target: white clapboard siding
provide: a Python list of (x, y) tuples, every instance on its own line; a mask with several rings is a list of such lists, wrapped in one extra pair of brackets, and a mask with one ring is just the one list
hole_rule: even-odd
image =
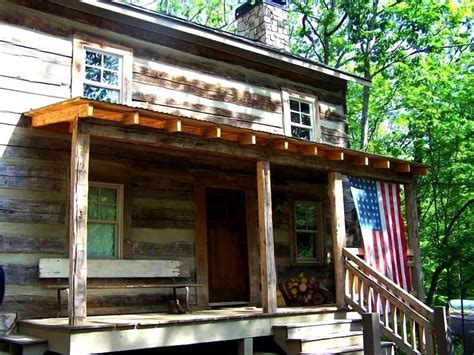
[[(181, 270), (182, 262), (175, 260), (121, 260), (87, 259), (87, 274), (89, 278), (139, 278), (162, 277), (174, 277), (185, 276)], [(69, 259), (55, 258), (43, 258), (39, 260), (39, 278), (67, 278), (69, 269)]]
[(332, 112), (334, 112), (339, 115), (344, 116), (344, 110), (342, 105), (338, 105), (330, 103), (324, 101), (320, 101), (319, 104), (320, 110), (322, 114), (328, 114)]

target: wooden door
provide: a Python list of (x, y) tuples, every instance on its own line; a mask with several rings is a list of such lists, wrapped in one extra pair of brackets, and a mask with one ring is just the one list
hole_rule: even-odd
[(247, 237), (246, 204), (245, 191), (216, 188), (206, 188), (207, 229), (209, 288), (209, 303), (249, 301), (249, 279)]

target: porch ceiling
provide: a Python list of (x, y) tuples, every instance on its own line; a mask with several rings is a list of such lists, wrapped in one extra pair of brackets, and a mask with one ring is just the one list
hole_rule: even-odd
[(415, 175), (424, 175), (427, 171), (427, 166), (419, 164), (334, 146), (259, 131), (206, 121), (199, 120), (137, 107), (91, 100), (78, 97), (47, 106), (24, 113), (24, 116), (31, 117), (33, 128), (41, 127), (53, 129), (66, 128), (77, 119), (82, 120), (91, 118), (114, 122), (126, 126), (140, 126), (158, 129), (173, 134), (185, 134), (205, 140), (211, 139), (232, 142), (244, 146), (259, 146), (280, 152), (285, 151), (294, 156), (312, 158), (334, 163), (338, 162), (347, 170), (352, 168), (359, 171), (365, 168), (369, 171), (377, 170), (381, 173), (385, 172), (398, 175), (403, 178), (409, 178)]

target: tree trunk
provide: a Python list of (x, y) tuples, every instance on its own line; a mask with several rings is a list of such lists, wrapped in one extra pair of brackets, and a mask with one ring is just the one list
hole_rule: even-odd
[(367, 148), (368, 142), (368, 115), (369, 107), (370, 91), (370, 87), (366, 86), (363, 87), (362, 100), (362, 108), (360, 126), (361, 131), (359, 132), (361, 133), (360, 140), (360, 150), (364, 150)]

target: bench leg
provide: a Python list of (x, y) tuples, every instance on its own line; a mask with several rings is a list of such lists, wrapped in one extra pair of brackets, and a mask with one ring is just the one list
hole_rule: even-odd
[(186, 310), (190, 313), (192, 313), (192, 311), (189, 305), (189, 287), (184, 287), (185, 291), (185, 304)]

